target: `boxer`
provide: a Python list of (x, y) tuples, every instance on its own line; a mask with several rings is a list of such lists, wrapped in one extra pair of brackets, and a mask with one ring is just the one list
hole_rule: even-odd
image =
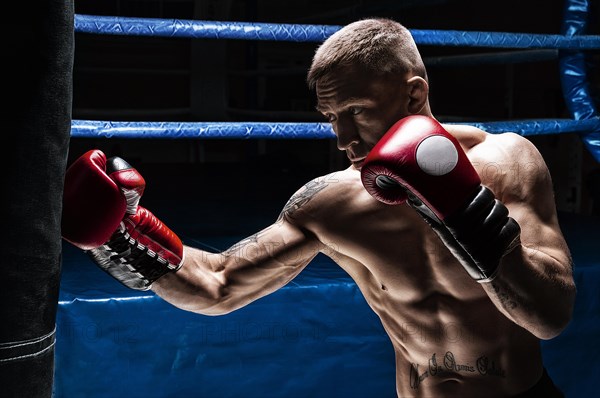
[(93, 261), (131, 288), (149, 289), (177, 307), (205, 315), (227, 314), (288, 284), (319, 252), (328, 255), (353, 278), (370, 306), (379, 317), (395, 349), (397, 395), (404, 397), (456, 397), (562, 396), (543, 367), (539, 340), (557, 337), (571, 319), (575, 293), (570, 253), (558, 224), (550, 175), (541, 155), (530, 141), (513, 133), (492, 135), (471, 126), (439, 124), (431, 111), (426, 70), (410, 32), (398, 22), (384, 19), (367, 19), (352, 23), (332, 35), (317, 49), (306, 81), (316, 92), (319, 111), (329, 120), (337, 137), (338, 148), (346, 153), (350, 167), (309, 181), (292, 196), (274, 223), (221, 253), (209, 253), (180, 243), (173, 232), (139, 206), (143, 178), (122, 160), (106, 160), (96, 151), (71, 167), (66, 185), (65, 203), (67, 231), (77, 231), (65, 238), (91, 253)]

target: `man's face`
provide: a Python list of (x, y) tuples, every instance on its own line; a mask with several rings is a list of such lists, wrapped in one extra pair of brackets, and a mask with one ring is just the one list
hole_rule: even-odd
[(350, 68), (341, 68), (318, 80), (316, 87), (318, 103), (317, 108), (330, 122), (337, 137), (337, 147), (345, 152), (356, 169), (360, 169), (364, 159), (377, 142), (396, 121), (408, 115), (407, 107), (408, 99), (404, 77), (393, 78), (369, 74)]

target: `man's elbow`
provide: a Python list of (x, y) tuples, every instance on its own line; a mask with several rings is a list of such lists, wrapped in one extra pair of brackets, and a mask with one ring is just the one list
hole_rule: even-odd
[(560, 335), (564, 330), (567, 326), (570, 320), (564, 322), (556, 323), (551, 324), (547, 323), (532, 330), (532, 333), (537, 337), (542, 340), (550, 340)]
[(236, 300), (231, 294), (231, 289), (229, 289), (226, 283), (212, 285), (212, 288), (204, 298), (204, 299), (196, 303), (192, 308), (188, 308), (187, 310), (198, 314), (209, 316), (217, 316), (229, 314), (239, 308), (241, 306), (236, 304)]
[(543, 318), (539, 321), (538, 326), (532, 332), (539, 338), (543, 340), (550, 340), (560, 335), (567, 327), (572, 319), (576, 293), (576, 289), (574, 285), (567, 288), (558, 296), (561, 300), (557, 303), (548, 307), (549, 309)]

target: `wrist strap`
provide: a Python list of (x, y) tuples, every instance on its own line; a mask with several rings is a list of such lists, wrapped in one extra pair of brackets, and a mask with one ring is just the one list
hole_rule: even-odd
[(494, 195), (486, 186), (480, 186), (473, 198), (462, 210), (442, 221), (434, 215), (432, 211), (417, 198), (409, 194), (408, 203), (415, 208), (418, 212), (437, 234), (445, 245), (459, 261), (472, 278), (481, 283), (489, 282), (494, 279), (497, 274), (501, 259), (520, 244), (520, 227), (514, 219), (508, 216), (508, 210)]
[(150, 289), (153, 282), (170, 272), (175, 272), (180, 269), (183, 264), (183, 257), (179, 264), (172, 264), (131, 237), (122, 222), (118, 230), (114, 233), (109, 241), (103, 245), (88, 252), (94, 261), (101, 268), (126, 286), (133, 289), (145, 291)]

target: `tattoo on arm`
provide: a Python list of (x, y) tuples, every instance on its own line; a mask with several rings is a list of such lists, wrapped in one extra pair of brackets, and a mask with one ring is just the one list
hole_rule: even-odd
[(324, 178), (313, 180), (304, 185), (304, 189), (298, 192), (291, 197), (284, 207), (277, 220), (279, 222), (286, 216), (293, 217), (294, 213), (307, 203), (319, 192), (329, 185), (328, 181)]
[[(329, 176), (327, 177), (319, 178), (311, 181), (304, 185), (304, 187), (290, 198), (284, 207), (277, 220), (277, 223), (281, 222), (285, 216), (292, 217), (294, 213), (304, 206), (319, 192), (327, 187), (332, 182), (337, 181)], [(259, 239), (269, 230), (274, 226), (270, 226), (265, 229), (246, 238), (236, 243), (228, 249), (220, 254), (226, 257), (240, 256), (240, 253), (248, 254), (250, 250), (257, 248), (259, 245)], [(266, 243), (261, 244), (265, 250), (274, 249), (275, 242)]]
[(518, 305), (514, 298), (514, 292), (505, 286), (500, 286), (502, 285), (494, 280), (491, 284), (494, 291), (502, 306), (508, 310), (512, 310), (518, 307)]
[(230, 257), (241, 250), (250, 245), (257, 245), (259, 237), (263, 235), (266, 230), (263, 230), (248, 237), (236, 243), (228, 249), (222, 252), (221, 254), (226, 257)]

